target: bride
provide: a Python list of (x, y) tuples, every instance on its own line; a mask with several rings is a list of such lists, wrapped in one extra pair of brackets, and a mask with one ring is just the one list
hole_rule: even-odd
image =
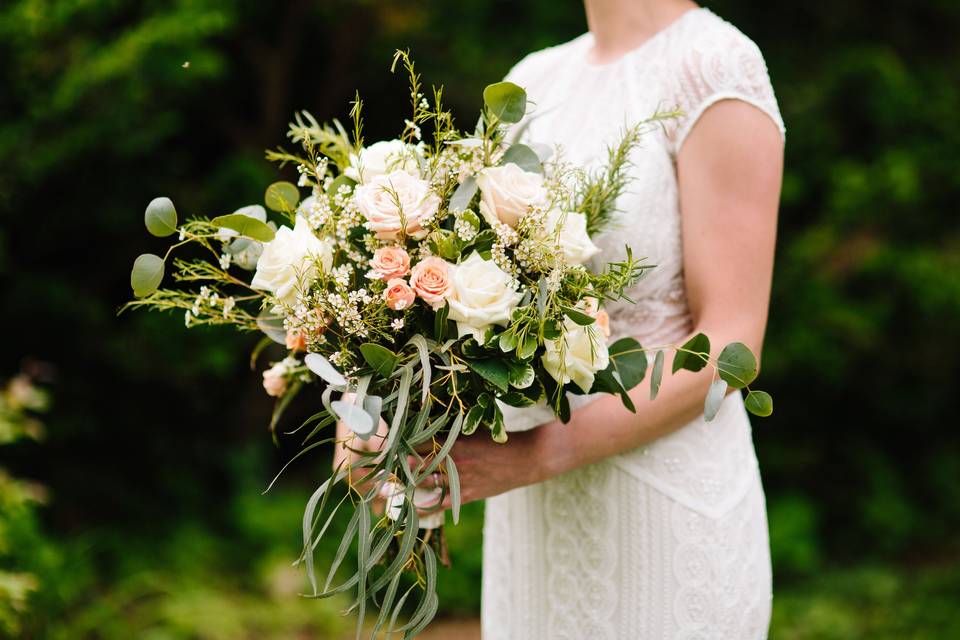
[[(739, 392), (729, 394), (714, 422), (704, 423), (701, 410), (711, 374), (707, 371), (669, 376), (656, 402), (640, 386), (631, 393), (638, 413), (628, 413), (613, 395), (580, 405), (567, 426), (526, 410), (509, 413), (510, 441), (501, 446), (484, 437), (459, 439), (454, 449), (464, 501), (486, 499), (482, 631), (485, 640), (714, 638), (728, 640), (766, 638), (771, 608), (771, 575), (765, 503), (748, 421)], [(524, 136), (561, 146), (568, 161), (588, 166), (600, 160), (625, 127), (677, 105), (684, 114), (647, 136), (633, 158), (633, 179), (621, 201), (619, 227), (600, 240), (602, 262), (614, 261), (627, 245), (657, 266), (629, 294), (635, 302), (610, 305), (612, 340), (630, 334), (647, 346), (681, 344), (694, 333), (704, 331), (716, 346), (741, 340), (759, 354), (766, 323), (782, 167), (784, 129), (762, 56), (754, 43), (729, 23), (688, 0), (585, 0), (589, 32), (569, 42), (531, 54), (514, 67), (507, 79), (525, 88), (534, 106)]]

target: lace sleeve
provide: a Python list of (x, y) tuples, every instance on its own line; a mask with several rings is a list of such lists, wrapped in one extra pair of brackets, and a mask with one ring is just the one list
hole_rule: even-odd
[(784, 136), (785, 129), (763, 57), (758, 47), (748, 38), (731, 27), (712, 34), (703, 34), (693, 46), (686, 47), (679, 62), (676, 77), (678, 93), (677, 101), (685, 115), (679, 119), (671, 135), (673, 155), (678, 153), (687, 137), (699, 119), (709, 107), (722, 100), (739, 100), (752, 105), (770, 117)]

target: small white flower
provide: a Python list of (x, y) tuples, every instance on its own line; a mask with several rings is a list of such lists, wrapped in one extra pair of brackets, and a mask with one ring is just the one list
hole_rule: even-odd
[(404, 326), (404, 318), (396, 318), (391, 322), (391, 326), (394, 331), (400, 331)]

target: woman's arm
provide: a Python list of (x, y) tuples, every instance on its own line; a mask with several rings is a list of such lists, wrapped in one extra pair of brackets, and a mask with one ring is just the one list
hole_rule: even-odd
[[(722, 101), (707, 109), (684, 143), (677, 160), (686, 289), (695, 332), (707, 333), (714, 346), (740, 340), (759, 355), (768, 311), (783, 160), (783, 138), (769, 116), (745, 102)], [(452, 452), (458, 468), (463, 502), (482, 499), (516, 487), (531, 484), (638, 447), (674, 431), (702, 414), (705, 395), (714, 374), (709, 366), (697, 374), (686, 370), (666, 380), (656, 401), (650, 401), (646, 384), (629, 392), (638, 412), (630, 413), (615, 396), (604, 396), (574, 413), (569, 424), (551, 423), (528, 432), (514, 433), (505, 445), (494, 444), (487, 438), (460, 438)]]

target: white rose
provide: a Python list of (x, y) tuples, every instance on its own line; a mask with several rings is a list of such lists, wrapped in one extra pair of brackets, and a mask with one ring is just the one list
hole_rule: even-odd
[(381, 141), (361, 149), (360, 154), (350, 154), (350, 166), (343, 172), (346, 176), (361, 184), (365, 183), (380, 175), (399, 170), (418, 176), (420, 171), (420, 150), (415, 146), (396, 139), (387, 141)]
[(587, 232), (587, 220), (584, 214), (576, 212), (568, 212), (564, 213), (557, 209), (553, 209), (547, 213), (544, 226), (550, 240), (556, 239), (566, 264), (571, 265), (584, 264), (599, 252), (599, 248), (594, 245)]
[(609, 356), (606, 342), (593, 325), (581, 326), (566, 318), (564, 322), (564, 333), (558, 339), (545, 341), (545, 352), (541, 359), (545, 369), (560, 385), (572, 381), (586, 393), (593, 385), (595, 374), (609, 366)]
[(546, 199), (546, 191), (543, 185), (543, 177), (537, 173), (527, 172), (514, 163), (508, 163), (502, 166), (489, 167), (481, 171), (477, 177), (477, 183), (481, 191), (480, 212), (492, 227), (498, 221), (506, 224), (512, 228), (516, 228), (520, 219), (528, 213), (531, 207), (543, 204)]
[(256, 289), (272, 292), (278, 299), (291, 306), (295, 303), (298, 290), (301, 285), (307, 286), (315, 279), (318, 267), (324, 271), (329, 271), (332, 265), (333, 255), (333, 247), (329, 239), (318, 239), (303, 216), (297, 216), (294, 228), (283, 226), (277, 231), (274, 239), (264, 245), (251, 286)]
[[(381, 496), (386, 499), (385, 512), (392, 521), (398, 519), (401, 515), (405, 499), (404, 486), (398, 482), (388, 481), (383, 484), (380, 490)], [(438, 504), (442, 496), (442, 488), (429, 489), (425, 488), (416, 488), (413, 499), (415, 506), (421, 509), (429, 508)], [(444, 524), (444, 510), (438, 510), (419, 517), (419, 527), (423, 529), (436, 529)]]
[(451, 281), (451, 292), (448, 298), (449, 306), (449, 319), (457, 322), (459, 335), (472, 334), (478, 342), (482, 342), (485, 330), (492, 325), (506, 325), (512, 312), (523, 295), (514, 288), (513, 279), (491, 260), (485, 260), (475, 251), (467, 260), (452, 268)]
[(430, 188), (429, 183), (402, 171), (394, 171), (387, 174), (377, 176), (362, 185), (357, 186), (354, 192), (355, 203), (366, 219), (366, 227), (375, 232), (378, 239), (385, 240), (396, 240), (401, 230), (405, 228), (406, 234), (416, 239), (422, 239), (428, 234), (423, 225), (437, 213), (441, 200)]

